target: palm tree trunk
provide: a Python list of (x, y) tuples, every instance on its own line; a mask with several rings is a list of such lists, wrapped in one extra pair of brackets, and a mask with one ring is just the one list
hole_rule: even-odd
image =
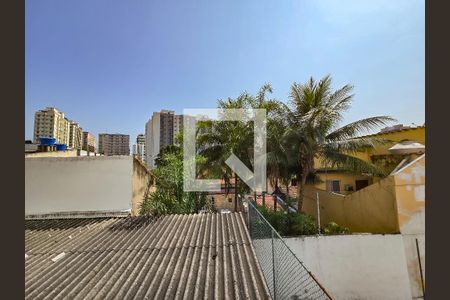
[[(272, 196), (274, 200), (274, 211), (277, 211), (277, 196), (275, 192)], [(275, 191), (279, 190), (278, 189), (278, 177), (275, 182)]]
[(299, 214), (302, 210), (304, 198), (304, 189), (306, 182), (306, 176), (301, 175), (299, 174), (297, 182), (297, 204), (298, 212)]

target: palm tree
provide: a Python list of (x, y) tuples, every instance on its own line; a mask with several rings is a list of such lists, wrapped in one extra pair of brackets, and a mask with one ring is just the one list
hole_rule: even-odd
[(287, 151), (295, 154), (296, 176), (298, 184), (297, 203), (299, 213), (302, 208), (304, 196), (304, 188), (308, 178), (315, 176), (315, 158), (319, 159), (321, 163), (330, 167), (343, 169), (356, 173), (370, 173), (374, 175), (383, 175), (382, 171), (374, 165), (355, 157), (355, 153), (365, 148), (371, 148), (376, 144), (386, 142), (379, 139), (359, 137), (362, 133), (366, 133), (378, 127), (383, 126), (394, 119), (388, 116), (379, 116), (361, 119), (341, 127), (338, 126), (343, 117), (343, 113), (347, 111), (353, 98), (353, 86), (347, 84), (333, 92), (331, 85), (331, 78), (328, 74), (317, 83), (312, 77), (306, 84), (294, 83), (291, 88), (289, 105), (283, 106), (282, 113), (286, 131), (283, 136), (284, 144), (290, 147)]
[[(273, 133), (277, 131), (279, 123), (276, 119), (277, 115), (277, 111), (282, 103), (274, 99), (266, 99), (266, 93), (272, 93), (272, 87), (269, 83), (265, 83), (258, 92), (256, 97), (249, 97), (250, 107), (253, 109), (265, 109), (266, 111), (268, 123), (267, 126), (267, 131), (269, 132), (269, 136), (274, 136)], [(272, 168), (269, 165), (268, 174), (272, 179), (277, 178), (275, 175), (279, 175), (278, 173), (279, 169), (272, 164)], [(265, 193), (262, 193), (262, 203), (265, 207)], [(268, 145), (269, 150), (272, 145)], [(266, 189), (267, 187), (267, 178), (266, 180)], [(256, 200), (256, 191), (255, 193), (255, 202)], [(271, 141), (270, 137), (268, 141)], [(276, 202), (273, 204), (276, 205)]]
[[(273, 115), (268, 119), (267, 133), (267, 166), (268, 168), (267, 173), (272, 186), (277, 190), (279, 186), (279, 182), (285, 186), (287, 196), (289, 193), (289, 183), (296, 171), (296, 162), (293, 150), (284, 135), (286, 131), (286, 125), (282, 118), (283, 114), (279, 111), (277, 114)], [(276, 197), (273, 197), (274, 201), (274, 207), (276, 210), (277, 202)], [(281, 108), (283, 104), (279, 104), (277, 111)]]
[[(202, 150), (201, 155), (207, 157), (208, 165), (207, 163), (208, 172), (217, 176), (223, 174), (223, 172), (230, 172), (229, 168), (225, 166), (225, 160), (233, 153), (249, 168), (254, 167), (253, 154), (253, 124), (247, 120), (241, 121), (234, 121), (204, 122), (199, 126), (203, 126), (203, 134), (200, 134), (198, 138), (199, 144), (209, 145), (206, 149)], [(242, 109), (246, 110), (255, 109), (266, 109), (268, 116), (274, 115), (279, 106), (279, 102), (273, 99), (266, 99), (266, 93), (272, 93), (272, 86), (266, 82), (260, 89), (255, 97), (245, 91), (235, 99), (230, 98), (218, 101), (218, 107), (224, 109)], [(242, 182), (238, 185), (238, 179), (236, 174), (232, 174), (235, 178), (235, 206), (236, 204), (238, 188), (243, 192), (249, 191), (247, 186)], [(266, 199), (263, 192), (263, 205)], [(268, 127), (271, 126), (269, 121)]]
[[(199, 134), (197, 140), (200, 145), (208, 145), (199, 153), (207, 159), (205, 166), (211, 176), (223, 176), (224, 172), (235, 177), (235, 210), (237, 210), (237, 199), (239, 190), (246, 190), (245, 185), (239, 184), (237, 175), (231, 172), (230, 168), (226, 166), (225, 161), (229, 158), (231, 154), (235, 154), (248, 168), (252, 165), (252, 157), (253, 133), (251, 122), (241, 121), (215, 121), (217, 122), (203, 121), (198, 125), (202, 127), (203, 132)], [(235, 99), (219, 100), (218, 103), (219, 108), (226, 109), (244, 109), (249, 108), (252, 96), (245, 92)]]

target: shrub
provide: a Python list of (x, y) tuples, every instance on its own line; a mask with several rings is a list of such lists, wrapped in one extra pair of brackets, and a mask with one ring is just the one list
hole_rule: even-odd
[(306, 235), (310, 235), (317, 234), (318, 230), (316, 220), (311, 216), (307, 214), (303, 213), (299, 214), (285, 211), (273, 211), (263, 206), (257, 206), (257, 209), (279, 234), (283, 236)]
[(317, 221), (310, 215), (304, 213), (298, 214), (291, 213), (287, 215), (293, 215), (294, 220), (292, 227), (292, 233), (294, 234), (307, 235), (311, 235), (318, 234), (319, 232), (317, 225)]
[(350, 233), (350, 230), (346, 227), (341, 226), (334, 222), (330, 222), (324, 227), (323, 232), (323, 233), (328, 235), (339, 234), (346, 234)]
[[(279, 234), (283, 236), (313, 235), (318, 234), (319, 230), (317, 224), (317, 220), (312, 216), (305, 213), (293, 213), (286, 210), (280, 211), (273, 211), (263, 206), (258, 205), (257, 209)], [(328, 235), (348, 234), (351, 232), (347, 227), (341, 226), (334, 222), (330, 222), (323, 227), (322, 233)]]

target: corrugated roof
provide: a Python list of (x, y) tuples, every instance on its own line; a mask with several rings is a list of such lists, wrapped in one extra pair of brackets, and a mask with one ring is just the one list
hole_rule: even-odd
[(26, 250), (25, 267), (25, 289), (26, 299), (196, 299), (270, 299), (269, 293), (250, 241), (242, 213), (225, 214), (170, 215), (153, 219), (145, 217), (78, 219), (26, 220), (25, 239)]

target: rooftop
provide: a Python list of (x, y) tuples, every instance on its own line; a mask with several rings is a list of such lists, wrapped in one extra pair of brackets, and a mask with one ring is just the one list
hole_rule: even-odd
[(25, 239), (25, 291), (26, 299), (132, 299), (157, 299), (170, 298), (197, 299), (226, 298), (269, 299), (269, 293), (248, 235), (242, 213), (220, 214), (169, 215), (158, 218), (142, 217), (128, 217), (34, 220), (26, 220)]
[(421, 126), (417, 126), (413, 127), (409, 126), (404, 126), (400, 124), (401, 125), (397, 125), (389, 127), (384, 128), (379, 131), (379, 132), (372, 134), (361, 136), (362, 137), (372, 137), (374, 136), (387, 134), (405, 131), (416, 130), (418, 129), (425, 128), (425, 124)]

